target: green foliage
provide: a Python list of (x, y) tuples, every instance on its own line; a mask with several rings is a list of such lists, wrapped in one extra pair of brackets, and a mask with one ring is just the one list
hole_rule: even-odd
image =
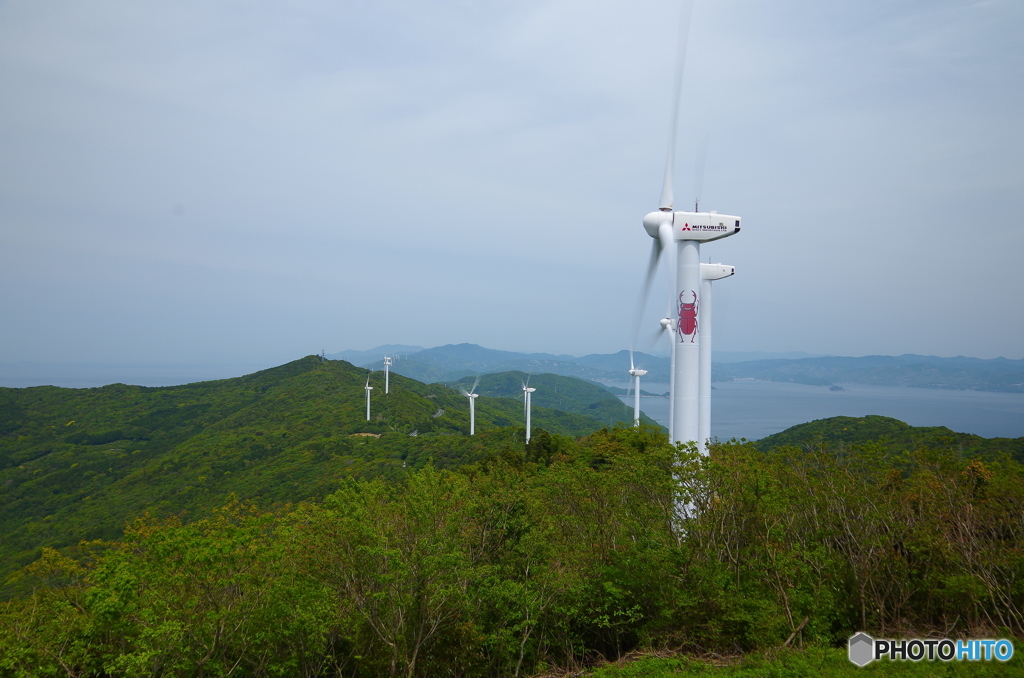
[[(0, 583), (13, 571), (38, 557), (40, 547), (67, 548), (82, 539), (118, 539), (123, 524), (148, 510), (186, 518), (206, 515), (232, 495), (266, 506), (322, 499), (348, 477), (399, 479), (406, 471), (431, 463), (442, 468), (474, 462), (507, 449), (523, 450), (522, 406), (506, 398), (479, 397), (476, 407), (477, 436), (468, 437), (469, 419), (466, 399), (442, 384), (427, 385), (392, 374), (390, 394), (383, 394), (383, 374), (372, 373), (372, 421), (365, 421), (365, 385), (368, 372), (341, 361), (322, 361), (312, 356), (240, 378), (161, 388), (114, 385), (90, 389), (37, 388), (0, 390)], [(582, 413), (534, 407), (534, 425), (560, 436), (578, 436), (597, 430), (606, 422), (604, 408)], [(616, 400), (598, 387), (559, 377), (563, 389), (575, 382), (606, 399)]]
[[(647, 648), (684, 650), (694, 656), (747, 656), (726, 667), (667, 656), (599, 668), (598, 676), (681, 675), (720, 672), (735, 676), (848, 675), (852, 667), (837, 648), (860, 629), (876, 637), (1020, 637), (1024, 628), (1024, 465), (1005, 455), (974, 458), (949, 448), (898, 449), (876, 442), (779, 446), (766, 451), (741, 443), (713, 445), (708, 456), (670, 446), (659, 428), (605, 428), (575, 439), (539, 428), (529, 446), (515, 445), (516, 430), (493, 430), (474, 441), (464, 436), (410, 436), (395, 432), (349, 441), (349, 456), (374, 463), (393, 440), (408, 468), (396, 472), (341, 475), (326, 495), (293, 505), (228, 501), (201, 517), (137, 518), (117, 541), (91, 541), (64, 553), (47, 548), (18, 575), (23, 595), (0, 606), (0, 676), (144, 676), (526, 676), (557, 669), (576, 671)], [(876, 664), (862, 670), (926, 675), (963, 673), (963, 664)], [(449, 444), (463, 451), (445, 468), (424, 458)], [(971, 671), (1018, 672), (1018, 659), (1007, 665), (970, 665)], [(443, 442), (414, 450), (418, 438)], [(264, 436), (278, 435), (267, 421), (260, 422)]]
[(671, 657), (645, 657), (615, 665), (605, 666), (586, 674), (595, 678), (674, 678), (692, 676), (731, 678), (838, 678), (860, 676), (901, 676), (925, 678), (951, 676), (1024, 676), (1024, 663), (1015, 657), (1006, 664), (996, 663), (923, 661), (919, 662), (897, 662), (883, 661), (859, 667), (849, 662), (845, 649), (811, 648), (805, 651), (786, 651), (755, 654), (731, 661), (715, 663)]

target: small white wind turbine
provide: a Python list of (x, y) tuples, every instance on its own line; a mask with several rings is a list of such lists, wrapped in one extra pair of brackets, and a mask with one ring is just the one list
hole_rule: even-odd
[(675, 255), (675, 278), (672, 289), (670, 318), (662, 319), (662, 326), (668, 319), (673, 326), (670, 422), (670, 437), (672, 442), (699, 442), (699, 387), (701, 335), (700, 310), (702, 304), (700, 254), (700, 244), (734, 235), (740, 231), (740, 217), (709, 212), (683, 212), (674, 210), (673, 187), (673, 169), (689, 20), (692, 3), (687, 3), (683, 9), (672, 103), (672, 114), (666, 163), (659, 209), (646, 215), (643, 220), (645, 231), (654, 239), (642, 299), (646, 299), (659, 260), (663, 254)]
[(480, 381), (480, 376), (477, 376), (470, 391), (460, 388), (461, 393), (469, 399), (470, 421), (470, 431), (469, 435), (475, 435), (475, 400), (479, 395), (474, 392)]
[(699, 312), (698, 323), (702, 329), (702, 335), (700, 339), (700, 381), (698, 439), (698, 448), (702, 454), (707, 452), (707, 444), (711, 436), (711, 394), (712, 350), (712, 281), (726, 278), (735, 274), (735, 267), (721, 264), (701, 263), (700, 267), (701, 277), (701, 292), (702, 302)]
[(369, 421), (371, 417), (370, 412), (370, 393), (373, 388), (369, 383), (370, 376), (368, 373), (365, 387), (366, 399), (366, 420)]
[(640, 426), (640, 377), (646, 375), (649, 371), (641, 369), (637, 369), (634, 364), (633, 350), (630, 350), (630, 368), (629, 373), (634, 379), (634, 414), (633, 419), (635, 428)]
[(392, 364), (392, 358), (389, 356), (385, 356), (383, 361), (384, 365), (385, 375), (385, 394), (389, 394), (389, 369)]
[(531, 394), (535, 392), (537, 389), (528, 386), (529, 377), (528, 375), (527, 381), (521, 385), (524, 393), (525, 425), (526, 425), (525, 442), (529, 443), (531, 436)]

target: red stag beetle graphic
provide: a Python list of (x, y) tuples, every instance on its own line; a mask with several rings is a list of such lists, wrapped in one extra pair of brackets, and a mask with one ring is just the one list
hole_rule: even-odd
[[(694, 290), (685, 290), (679, 294), (678, 307), (678, 314), (677, 331), (680, 337), (680, 342), (685, 341), (684, 336), (690, 336), (690, 342), (693, 343), (697, 335), (698, 327), (698, 311), (699, 303), (697, 295)], [(685, 300), (692, 296), (692, 301), (688, 302)]]

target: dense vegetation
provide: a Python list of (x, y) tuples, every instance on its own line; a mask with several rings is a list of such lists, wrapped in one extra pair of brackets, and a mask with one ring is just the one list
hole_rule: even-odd
[(878, 442), (783, 445), (765, 451), (737, 442), (712, 446), (709, 458), (671, 448), (659, 430), (612, 428), (577, 439), (545, 434), (526, 447), (510, 443), (461, 467), (396, 470), (392, 478), (348, 479), (324, 499), (271, 510), (235, 501), (193, 521), (154, 516), (135, 520), (119, 540), (87, 543), (68, 555), (47, 548), (20, 576), (30, 595), (7, 602), (0, 612), (0, 671), (12, 676), (60, 675), (189, 676), (519, 676), (616, 657), (640, 647), (729, 654), (783, 646), (836, 646), (858, 629), (880, 637), (937, 633), (953, 637), (1018, 635), (1024, 627), (1024, 464), (990, 451), (982, 461), (941, 442), (896, 451)]
[[(477, 436), (469, 437), (468, 403), (457, 391), (441, 384), (428, 385), (392, 374), (390, 394), (384, 395), (383, 373), (372, 373), (372, 421), (364, 420), (367, 370), (310, 356), (282, 366), (239, 378), (160, 388), (114, 385), (89, 389), (42, 387), (0, 390), (0, 579), (39, 557), (41, 547), (63, 548), (84, 539), (116, 539), (127, 521), (148, 510), (189, 520), (223, 504), (231, 495), (263, 506), (318, 499), (337, 489), (344, 478), (399, 477), (403, 468), (419, 468), (431, 461), (438, 469), (475, 460), (523, 439), (523, 401), (485, 395), (476, 400)], [(552, 435), (579, 436), (632, 417), (632, 411), (598, 386), (553, 375), (551, 387), (564, 394), (559, 409), (544, 406), (543, 388), (533, 409), (533, 425)]]

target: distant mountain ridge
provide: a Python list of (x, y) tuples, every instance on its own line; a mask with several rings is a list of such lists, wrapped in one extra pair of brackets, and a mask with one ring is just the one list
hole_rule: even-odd
[[(714, 361), (712, 380), (717, 382), (748, 379), (827, 386), (843, 383), (1004, 392), (1024, 392), (1024, 360), (971, 358), (960, 356), (951, 358), (906, 354), (899, 356), (864, 356), (860, 357), (818, 356), (795, 358), (778, 358), (728, 362)], [(579, 357), (541, 353), (528, 354), (490, 349), (465, 342), (421, 350), (395, 362), (392, 371), (425, 382), (453, 382), (471, 375), (512, 371), (559, 374), (597, 382), (625, 382), (630, 363), (629, 352), (624, 350), (611, 354), (590, 354)], [(634, 355), (635, 366), (649, 371), (644, 380), (648, 383), (668, 383), (670, 376), (670, 359), (637, 351)], [(374, 370), (383, 369), (381, 349), (357, 353), (380, 357), (360, 365)]]
[[(617, 354), (576, 357), (543, 353), (528, 354), (491, 349), (472, 344), (465, 343), (455, 345), (451, 344), (423, 350), (395, 362), (391, 369), (400, 374), (425, 382), (451, 382), (476, 374), (516, 371), (533, 374), (548, 373), (590, 380), (594, 382), (625, 379), (629, 364), (628, 351), (622, 351)], [(668, 359), (637, 353), (636, 361), (652, 365), (656, 373), (663, 372), (668, 377)], [(361, 366), (376, 370), (383, 369), (383, 359), (379, 359)], [(614, 368), (619, 365), (625, 365), (620, 371)]]
[(827, 386), (841, 382), (876, 385), (1020, 393), (1024, 392), (1024, 360), (1011, 360), (1003, 358), (982, 359), (959, 356), (951, 358), (908, 354), (899, 356), (832, 357), (807, 358), (796, 360), (767, 360), (715, 365), (713, 380), (753, 379)]
[(384, 356), (409, 355), (425, 350), (424, 347), (398, 344), (379, 346), (365, 351), (357, 350), (344, 350), (336, 353), (326, 354), (326, 358), (332, 360), (345, 360), (357, 366), (362, 366), (383, 359)]

